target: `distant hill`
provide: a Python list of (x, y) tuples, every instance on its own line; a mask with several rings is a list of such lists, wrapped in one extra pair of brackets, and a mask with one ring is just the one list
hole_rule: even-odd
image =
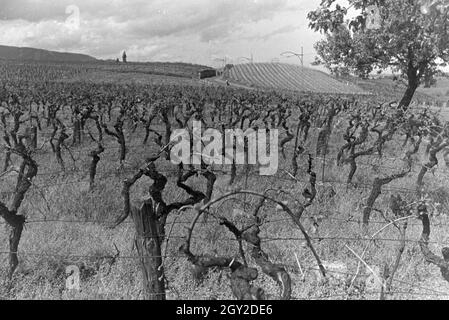
[(20, 61), (26, 61), (49, 62), (94, 62), (98, 60), (90, 56), (82, 54), (72, 53), (65, 53), (32, 48), (21, 47), (1, 46), (0, 44), (0, 59)]
[(338, 94), (367, 94), (369, 93), (354, 84), (350, 82), (342, 82), (321, 71), (295, 65), (279, 63), (249, 63), (234, 66), (224, 73), (224, 78), (233, 83), (256, 88), (269, 88), (311, 93)]

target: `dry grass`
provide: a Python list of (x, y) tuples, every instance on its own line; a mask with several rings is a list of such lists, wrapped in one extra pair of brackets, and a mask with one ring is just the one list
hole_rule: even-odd
[[(27, 224), (20, 246), (20, 266), (14, 278), (11, 291), (1, 286), (0, 297), (11, 299), (141, 299), (141, 275), (132, 244), (134, 235), (133, 224), (127, 223), (113, 230), (108, 228), (108, 223), (121, 214), (121, 181), (130, 174), (116, 172), (117, 162), (116, 149), (109, 149), (102, 158), (99, 169), (101, 178), (94, 192), (89, 193), (87, 183), (72, 183), (87, 180), (87, 174), (74, 171), (61, 175), (42, 175), (36, 179), (34, 188), (28, 195), (22, 210), (29, 220), (77, 220), (85, 223), (44, 222)], [(361, 254), (366, 247), (360, 222), (362, 209), (369, 190), (363, 186), (370, 183), (375, 175), (385, 173), (388, 167), (398, 165), (386, 155), (382, 162), (371, 159), (379, 167), (361, 167), (355, 179), (358, 188), (332, 183), (321, 184), (318, 188), (318, 198), (306, 214), (304, 222), (322, 259), (328, 263), (344, 263), (347, 267), (346, 273), (335, 272), (326, 283), (316, 274), (316, 264), (299, 231), (283, 212), (277, 211), (275, 205), (267, 205), (262, 212), (268, 222), (262, 228), (263, 247), (274, 262), (285, 265), (293, 280), (293, 296), (297, 299), (379, 299), (379, 286), (373, 281), (367, 281), (371, 275), (365, 271), (352, 283), (359, 261), (345, 246)], [(192, 278), (191, 269), (185, 258), (179, 255), (178, 250), (185, 232), (184, 224), (175, 224), (169, 244), (163, 247), (167, 256), (164, 262), (169, 290), (168, 299), (232, 299), (227, 271), (210, 271), (200, 282)], [(449, 284), (443, 281), (437, 268), (425, 264), (417, 243), (421, 232), (419, 221), (413, 219), (407, 233), (408, 243), (393, 288), (394, 294), (388, 298), (401, 299), (449, 299)], [(195, 233), (192, 251), (237, 256), (238, 248), (231, 234), (209, 217), (207, 223), (202, 223)], [(269, 188), (288, 190), (293, 196), (282, 198), (294, 209), (296, 200), (300, 202), (304, 182), (251, 175), (246, 186), (244, 177), (240, 175), (236, 186), (262, 192)], [(377, 270), (382, 270), (385, 264), (392, 264), (397, 247), (398, 232), (393, 228), (388, 228), (377, 236), (379, 240), (371, 244), (365, 255), (367, 263)], [(444, 214), (433, 217), (432, 250), (440, 252), (443, 245), (449, 243), (449, 217)], [(243, 195), (238, 201), (226, 203), (216, 208), (217, 212), (235, 221), (245, 221), (245, 216), (235, 214), (236, 207), (249, 214), (257, 199), (247, 196), (246, 212)], [(65, 287), (65, 267), (74, 264), (82, 266), (81, 292), (68, 292)], [(447, 193), (447, 168), (440, 166), (434, 176), (428, 175), (426, 182), (430, 189)], [(49, 153), (43, 152), (38, 157), (41, 173), (59, 171), (56, 161)], [(135, 169), (144, 155), (151, 153), (152, 147), (133, 147), (128, 162), (128, 169)], [(325, 177), (329, 181), (345, 181), (347, 168), (337, 168), (328, 160)], [(264, 288), (271, 298), (276, 298), (278, 291), (276, 284), (261, 272), (257, 284)], [(185, 197), (175, 186), (173, 173), (164, 197), (172, 201)], [(409, 188), (414, 185), (417, 173), (414, 173), (386, 188)], [(150, 181), (143, 179), (134, 188), (133, 197), (137, 199), (143, 196)], [(378, 200), (377, 207), (387, 211), (389, 197), (397, 192), (386, 191)], [(226, 192), (228, 177), (220, 175), (214, 195)], [(0, 251), (7, 251), (7, 235), (2, 224), (0, 230)], [(114, 256), (116, 244), (121, 254), (116, 263), (110, 266), (101, 258)], [(87, 168), (88, 159), (82, 151), (78, 154), (77, 168)], [(1, 192), (9, 190), (13, 182), (13, 177), (2, 179)], [(4, 279), (7, 265), (6, 254), (0, 256), (1, 275)], [(301, 160), (300, 180), (305, 180), (306, 158)], [(370, 234), (374, 233), (386, 224), (371, 223)], [(192, 214), (188, 212), (177, 221), (188, 221)], [(160, 171), (166, 172), (170, 165), (159, 163)], [(399, 147), (393, 145), (389, 153), (392, 158)], [(304, 280), (298, 266), (295, 253), (305, 274)], [(382, 222), (381, 216), (373, 215), (373, 221)], [(335, 196), (326, 196), (331, 188), (335, 191)], [(198, 180), (193, 183), (202, 189), (202, 181)], [(320, 161), (316, 161), (317, 172), (321, 166)], [(132, 144), (136, 145), (140, 142), (131, 138)], [(368, 164), (371, 160), (366, 158), (361, 161)], [(44, 255), (29, 255), (25, 253), (41, 253)], [(69, 155), (64, 154), (69, 165)], [(287, 170), (289, 164), (282, 164)], [(112, 141), (107, 145), (115, 146)]]

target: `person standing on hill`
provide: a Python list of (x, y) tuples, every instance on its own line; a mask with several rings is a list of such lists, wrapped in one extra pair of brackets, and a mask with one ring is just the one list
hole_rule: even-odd
[(124, 63), (127, 63), (127, 58), (126, 51), (124, 51), (122, 57)]

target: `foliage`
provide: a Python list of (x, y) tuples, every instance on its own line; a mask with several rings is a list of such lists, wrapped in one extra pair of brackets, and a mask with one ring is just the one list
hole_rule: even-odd
[[(352, 72), (365, 78), (372, 70), (384, 70), (390, 68), (401, 72), (408, 82), (408, 88), (400, 104), (404, 108), (408, 107), (415, 91), (423, 81), (429, 82), (429, 77), (434, 75), (438, 67), (445, 66), (449, 61), (449, 21), (448, 17), (449, 7), (445, 5), (425, 7), (422, 1), (416, 0), (385, 1), (381, 0), (349, 0), (350, 7), (340, 6), (335, 0), (323, 0), (318, 9), (309, 13), (310, 26), (313, 30), (322, 32), (326, 35), (326, 39), (317, 43), (316, 47), (319, 55), (318, 63), (322, 63), (332, 71), (338, 73)], [(350, 8), (356, 11), (355, 15), (349, 14)]]

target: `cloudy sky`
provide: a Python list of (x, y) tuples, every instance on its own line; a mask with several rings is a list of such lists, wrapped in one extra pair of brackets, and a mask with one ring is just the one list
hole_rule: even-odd
[(225, 58), (234, 63), (245, 61), (240, 57), (249, 57), (252, 53), (256, 62), (279, 60), (284, 62), (299, 63), (297, 58), (284, 58), (279, 55), (283, 52), (290, 50), (298, 52), (304, 47), (305, 64), (309, 65), (314, 59), (313, 45), (321, 36), (308, 29), (307, 13), (319, 6), (320, 0), (146, 0), (0, 0), (0, 45), (25, 46), (54, 50), (86, 53), (101, 59), (118, 58), (125, 49), (131, 61), (182, 61), (216, 66), (220, 64), (219, 59)]

